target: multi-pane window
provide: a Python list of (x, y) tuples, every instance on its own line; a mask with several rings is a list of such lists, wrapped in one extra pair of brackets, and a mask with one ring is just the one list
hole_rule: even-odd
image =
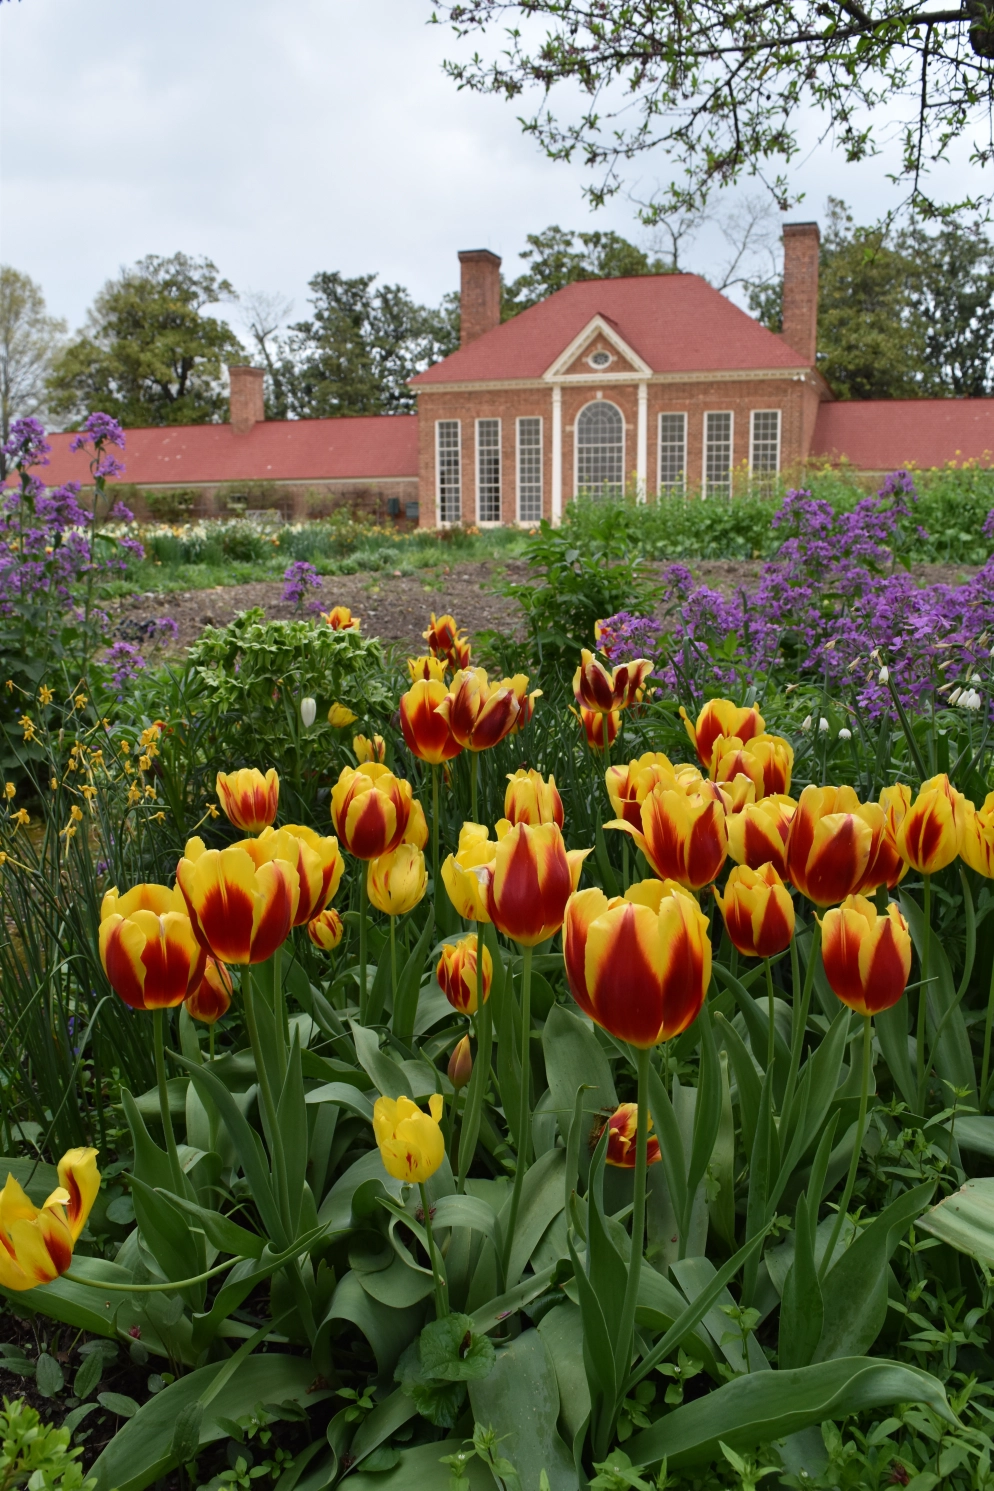
[(576, 493), (597, 497), (620, 496), (624, 489), (624, 420), (617, 406), (605, 401), (598, 401), (587, 405), (581, 410), (576, 423)]
[(459, 523), (461, 519), (461, 469), (460, 424), (459, 420), (442, 420), (436, 422), (436, 461), (439, 522), (444, 523)]
[(731, 483), (733, 419), (732, 412), (706, 412), (704, 419), (704, 496), (731, 496)]
[(496, 523), (501, 521), (501, 474), (500, 419), (480, 419), (476, 421), (477, 449), (477, 520), (481, 523)]
[(659, 414), (659, 457), (658, 488), (661, 493), (670, 494), (682, 490), (685, 485), (686, 453), (686, 415), (682, 413)]
[(517, 474), (518, 518), (521, 523), (538, 523), (542, 517), (542, 421), (540, 417), (522, 417), (517, 420), (517, 445), (518, 467)]
[(750, 465), (755, 484), (761, 489), (771, 489), (774, 478), (779, 469), (780, 445), (780, 410), (758, 410), (752, 412), (751, 444)]

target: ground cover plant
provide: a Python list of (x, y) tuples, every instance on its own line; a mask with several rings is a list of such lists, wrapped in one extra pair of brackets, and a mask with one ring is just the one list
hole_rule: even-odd
[[(481, 638), (486, 673), (451, 617), (427, 618), (424, 655), (397, 662), (340, 607), (282, 622), (252, 614), (205, 634), (186, 660), (118, 673), (97, 648), (49, 655), (45, 675), (9, 675), (0, 835), (0, 1137), (10, 1178), (0, 1197), (1, 1368), (72, 1440), (43, 1440), (59, 1474), (99, 1491), (167, 1484), (369, 1489), (792, 1486), (990, 1487), (994, 949), (994, 797), (990, 797), (991, 573), (958, 590), (912, 587), (897, 560), (922, 511), (904, 477), (842, 511), (800, 492), (789, 499), (756, 598), (714, 598), (683, 574), (647, 575), (624, 540), (628, 509), (600, 507), (530, 539), (525, 556), (544, 586), (523, 592), (523, 642)], [(4, 1447), (33, 1427), (15, 1403)]]

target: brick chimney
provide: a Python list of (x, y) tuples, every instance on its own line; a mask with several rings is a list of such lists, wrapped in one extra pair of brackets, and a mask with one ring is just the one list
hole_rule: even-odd
[(230, 393), (230, 423), (235, 433), (247, 433), (257, 423), (264, 421), (264, 370), (248, 365), (229, 365)]
[(819, 253), (820, 235), (817, 222), (786, 224), (783, 229), (784, 265), (782, 303), (782, 339), (807, 362), (813, 366), (816, 358), (818, 303)]
[(464, 346), (500, 324), (500, 257), (485, 249), (458, 252), (461, 269), (460, 304), (461, 319), (460, 345)]

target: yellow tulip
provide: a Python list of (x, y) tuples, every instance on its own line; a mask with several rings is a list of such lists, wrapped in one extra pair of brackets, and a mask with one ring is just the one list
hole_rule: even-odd
[[(464, 822), (460, 831), (457, 852), (448, 856), (441, 867), (442, 880), (452, 905), (460, 916), (467, 920), (489, 922), (484, 885), (479, 873), (496, 859), (498, 844), (501, 835), (501, 824), (497, 825), (498, 841), (491, 841), (487, 826)], [(510, 825), (503, 819), (504, 833), (510, 831)]]
[(923, 782), (917, 797), (908, 809), (897, 831), (896, 839), (898, 851), (903, 859), (921, 874), (932, 874), (951, 864), (959, 852), (963, 825), (972, 804), (952, 786), (947, 775), (940, 774)]
[(395, 1100), (385, 1097), (379, 1097), (374, 1106), (373, 1129), (384, 1167), (393, 1178), (413, 1184), (425, 1182), (439, 1169), (445, 1159), (445, 1144), (440, 1125), (444, 1101), (440, 1094), (433, 1094), (429, 1101), (430, 1114), (426, 1114), (409, 1098), (402, 1096)]
[(58, 1164), (59, 1184), (40, 1208), (36, 1208), (17, 1181), (9, 1174), (0, 1199), (0, 1288), (22, 1292), (51, 1281), (70, 1268), (73, 1251), (99, 1190), (100, 1175), (96, 1165), (97, 1150), (90, 1148), (68, 1150)]
[(368, 869), (367, 890), (371, 904), (389, 916), (400, 916), (412, 910), (424, 896), (427, 885), (427, 873), (422, 850), (411, 843), (401, 843), (397, 848), (370, 861)]

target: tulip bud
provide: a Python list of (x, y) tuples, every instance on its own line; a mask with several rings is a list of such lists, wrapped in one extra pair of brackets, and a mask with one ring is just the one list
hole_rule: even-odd
[[(471, 1015), (476, 1013), (479, 1006), (479, 990), (476, 961), (476, 936), (469, 936), (457, 943), (443, 945), (436, 971), (438, 983), (452, 1006), (463, 1013)], [(490, 952), (484, 944), (483, 957), (482, 999), (484, 1003), (489, 999), (493, 968)]]
[(212, 1025), (225, 1014), (230, 1006), (233, 990), (231, 976), (226, 966), (208, 956), (203, 977), (198, 987), (187, 995), (184, 1006), (191, 1017), (205, 1024)]
[(344, 925), (338, 912), (333, 908), (328, 907), (307, 923), (308, 936), (314, 945), (323, 951), (330, 952), (338, 947), (344, 934)]
[(468, 1083), (471, 1077), (473, 1068), (473, 1062), (468, 1035), (464, 1035), (454, 1048), (447, 1067), (447, 1074), (456, 1092)]
[[(605, 1163), (616, 1167), (634, 1169), (636, 1163), (637, 1141), (637, 1103), (622, 1103), (609, 1117), (607, 1123), (609, 1134)], [(648, 1118), (647, 1153), (647, 1165), (661, 1161), (661, 1152), (658, 1138), (652, 1132), (652, 1116)], [(595, 1146), (604, 1131), (602, 1127), (591, 1132), (591, 1143)]]
[(382, 736), (375, 733), (371, 739), (360, 734), (353, 737), (352, 746), (358, 763), (384, 763), (386, 752), (385, 742)]
[(330, 706), (327, 718), (333, 728), (344, 728), (354, 723), (358, 716), (346, 706), (337, 701)]
[(427, 889), (427, 874), (424, 857), (420, 848), (405, 841), (389, 852), (370, 861), (367, 876), (367, 892), (371, 904), (384, 913), (393, 916), (404, 915), (420, 902)]
[(307, 696), (302, 699), (300, 705), (300, 713), (302, 722), (305, 728), (310, 728), (315, 722), (317, 707), (315, 697)]
[(795, 917), (791, 896), (773, 865), (769, 862), (755, 871), (746, 865), (736, 865), (729, 874), (724, 895), (715, 893), (731, 942), (738, 952), (749, 957), (773, 957), (789, 948), (794, 931)]
[(602, 713), (581, 705), (579, 711), (570, 709), (572, 713), (579, 719), (583, 729), (588, 747), (595, 751), (603, 751), (605, 747), (605, 732), (607, 748), (612, 746), (618, 734), (621, 716), (618, 710)]

